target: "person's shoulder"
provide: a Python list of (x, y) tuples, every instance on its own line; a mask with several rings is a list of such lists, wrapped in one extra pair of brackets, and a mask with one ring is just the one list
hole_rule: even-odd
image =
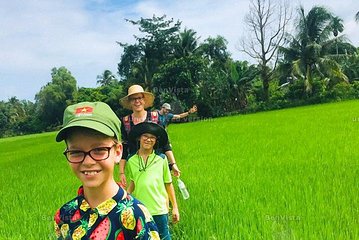
[(163, 153), (155, 153), (157, 152), (154, 153), (156, 158), (162, 160), (167, 160), (167, 158), (165, 154)]
[(120, 120), (125, 122), (130, 120), (130, 115), (127, 115), (122, 117), (121, 116)]
[(136, 152), (135, 154), (129, 155), (128, 160), (127, 159), (128, 163), (130, 161), (134, 161), (132, 160), (138, 157), (138, 155)]

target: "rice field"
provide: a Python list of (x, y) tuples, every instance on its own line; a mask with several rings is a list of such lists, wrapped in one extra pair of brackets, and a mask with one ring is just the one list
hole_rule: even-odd
[[(183, 200), (176, 187), (181, 217), (180, 223), (171, 227), (174, 239), (297, 239), (359, 239), (359, 150), (359, 101), (349, 101), (338, 103), (326, 104), (213, 119), (184, 124), (171, 124), (168, 130), (178, 164), (182, 172), (181, 179), (185, 182), (190, 193), (189, 200)], [(0, 220), (0, 239), (54, 239), (52, 218), (56, 209), (75, 195), (80, 182), (74, 177), (63, 156), (64, 144), (55, 142), (55, 132), (19, 137), (0, 139), (0, 191), (1, 195)]]

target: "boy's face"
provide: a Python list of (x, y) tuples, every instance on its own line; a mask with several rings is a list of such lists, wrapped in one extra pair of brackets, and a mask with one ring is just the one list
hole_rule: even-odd
[[(96, 158), (101, 155), (106, 147), (109, 149), (108, 158), (101, 161), (95, 161), (88, 153), (82, 162), (78, 163), (69, 163), (73, 171), (82, 183), (84, 187), (91, 188), (97, 188), (106, 186), (107, 183), (111, 183), (113, 179), (114, 164), (120, 160), (122, 153), (122, 145), (115, 143), (113, 138), (104, 135), (92, 130), (86, 129), (82, 129), (80, 130), (76, 129), (71, 132), (66, 140), (68, 151), (74, 151), (72, 156), (76, 157), (79, 153), (78, 151), (89, 152), (92, 156)], [(103, 156), (107, 157), (107, 153), (106, 150)]]
[(153, 149), (154, 145), (156, 144), (156, 140), (157, 140), (156, 136), (149, 133), (144, 133), (146, 134), (142, 134), (140, 138), (140, 147), (144, 149), (149, 150)]
[(142, 111), (144, 108), (145, 102), (144, 97), (142, 93), (136, 93), (138, 94), (134, 94), (129, 97), (129, 100), (133, 111)]

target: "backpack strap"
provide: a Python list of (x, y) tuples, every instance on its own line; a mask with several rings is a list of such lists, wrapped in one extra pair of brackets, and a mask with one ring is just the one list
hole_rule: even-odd
[[(132, 118), (132, 114), (123, 117), (123, 123), (125, 128), (125, 132), (126, 131), (128, 135), (134, 125)], [(156, 111), (152, 112), (151, 111), (147, 111), (146, 121), (148, 122), (152, 122), (158, 124), (159, 124), (159, 117), (157, 112)]]
[(130, 132), (131, 128), (131, 115), (126, 115), (128, 116), (123, 117), (123, 122), (125, 129), (125, 130), (127, 133), (128, 134)]
[(151, 114), (151, 122), (158, 124), (159, 124), (159, 119), (158, 112), (156, 111), (152, 111)]

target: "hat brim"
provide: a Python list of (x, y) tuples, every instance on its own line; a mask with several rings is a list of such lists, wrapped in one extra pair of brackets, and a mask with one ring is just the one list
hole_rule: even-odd
[(159, 147), (161, 147), (165, 146), (168, 142), (168, 136), (166, 130), (158, 124), (150, 122), (143, 122), (134, 126), (131, 130), (129, 134), (129, 139), (132, 143), (136, 143), (138, 138), (143, 134), (148, 133), (153, 135), (157, 137), (157, 141), (159, 145)]
[(138, 92), (126, 96), (120, 99), (120, 103), (123, 107), (127, 109), (132, 110), (131, 104), (129, 98), (131, 96), (135, 94), (142, 93), (144, 96), (145, 105), (144, 106), (145, 109), (153, 106), (154, 99), (154, 95), (152, 93), (148, 92)]
[(99, 122), (92, 120), (83, 119), (75, 121), (69, 123), (66, 127), (62, 128), (58, 133), (56, 137), (56, 141), (59, 142), (65, 139), (66, 139), (68, 132), (71, 129), (69, 128), (78, 127), (82, 127), (91, 129), (99, 132), (107, 136), (111, 137), (115, 137), (115, 133), (111, 130), (111, 128), (107, 126), (100, 122)]

